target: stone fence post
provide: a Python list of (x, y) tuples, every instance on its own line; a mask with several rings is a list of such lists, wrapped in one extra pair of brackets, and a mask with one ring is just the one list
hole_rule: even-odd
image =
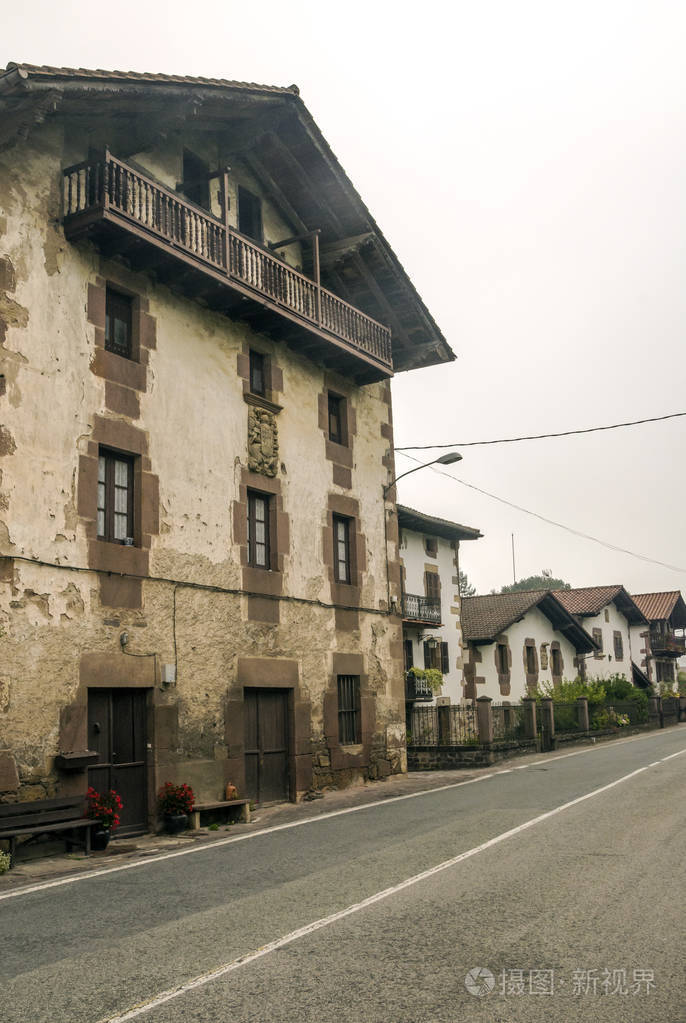
[(588, 703), (587, 697), (579, 697), (576, 702), (577, 704), (577, 719), (580, 730), (586, 732), (590, 730)]
[(537, 735), (537, 724), (536, 701), (534, 697), (522, 697), (522, 701), (524, 720), (524, 734), (527, 739), (535, 739)]
[(548, 740), (550, 749), (554, 749), (554, 740), (555, 732), (554, 717), (553, 702), (552, 698), (546, 697), (540, 700), (541, 723), (543, 731)]
[(659, 721), (658, 722), (661, 727), (661, 722), (660, 702), (660, 698), (657, 696), (649, 696), (649, 718), (651, 722)]
[(681, 695), (678, 697), (679, 703), (679, 716), (678, 720), (681, 722), (686, 722), (686, 695)]
[(492, 698), (485, 696), (477, 697), (477, 726), (479, 742), (482, 745), (490, 745), (493, 741), (493, 722), (491, 706)]

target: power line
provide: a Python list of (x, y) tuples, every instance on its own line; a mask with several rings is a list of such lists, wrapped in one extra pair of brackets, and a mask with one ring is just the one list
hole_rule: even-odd
[[(625, 554), (651, 564), (682, 573), (686, 573), (686, 568), (672, 565), (639, 553), (634, 552), (580, 531), (542, 515), (460, 479), (445, 471), (430, 465), (431, 470), (496, 501), (548, 524), (554, 526), (580, 538), (586, 539), (615, 552)], [(419, 462), (419, 460), (403, 453), (403, 457)]]
[(447, 444), (423, 445), (416, 445), (401, 447), (395, 447), (395, 452), (401, 452), (413, 450), (439, 449), (457, 447), (483, 446), (562, 437), (605, 431), (663, 421), (675, 418), (686, 416), (686, 412), (678, 412), (667, 415), (608, 425), (543, 434), (467, 442), (458, 442)]

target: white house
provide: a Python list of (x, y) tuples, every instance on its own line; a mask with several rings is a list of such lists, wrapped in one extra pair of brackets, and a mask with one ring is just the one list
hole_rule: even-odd
[[(405, 672), (415, 668), (436, 668), (444, 674), (440, 696), (458, 703), (462, 696), (462, 637), (460, 625), (459, 566), (459, 545), (461, 540), (476, 540), (483, 534), (477, 529), (427, 515), (398, 504), (398, 517), (403, 597), (402, 616)], [(410, 676), (406, 683), (406, 698), (408, 702), (433, 701), (436, 695), (426, 685)]]
[(649, 624), (632, 628), (632, 639), (635, 649), (635, 657), (652, 685), (665, 685), (671, 688), (677, 678), (679, 659), (686, 653), (686, 605), (680, 591), (669, 591), (633, 595), (633, 599)]
[(570, 589), (555, 591), (555, 595), (570, 613), (575, 615), (596, 643), (596, 649), (579, 661), (579, 673), (582, 677), (603, 679), (616, 675), (622, 675), (628, 680), (644, 687), (649, 683), (638, 664), (634, 665), (639, 646), (632, 634), (644, 632), (649, 626), (643, 613), (622, 585), (612, 585)]
[(595, 651), (595, 642), (553, 592), (546, 590), (535, 590), (463, 598), (461, 611), (463, 640), (465, 647), (464, 670), (464, 698), (470, 700), (486, 695), (496, 701), (518, 702), (532, 690), (546, 682), (554, 684), (577, 676), (579, 658)]

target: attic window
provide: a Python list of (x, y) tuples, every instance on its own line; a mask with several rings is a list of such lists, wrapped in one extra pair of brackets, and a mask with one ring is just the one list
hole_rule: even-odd
[(425, 537), (424, 544), (425, 542), (425, 550), (427, 554), (432, 557), (436, 557), (438, 550), (438, 541), (436, 537)]
[(208, 210), (210, 209), (209, 179), (209, 167), (207, 163), (191, 151), (184, 148), (183, 155), (183, 178), (182, 189), (185, 196), (192, 202)]
[(247, 189), (239, 185), (238, 190), (238, 229), (240, 233), (259, 242), (262, 242), (262, 222), (261, 199)]

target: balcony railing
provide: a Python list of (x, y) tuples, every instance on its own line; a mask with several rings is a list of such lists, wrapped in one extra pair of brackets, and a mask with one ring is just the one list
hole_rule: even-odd
[(405, 675), (405, 697), (406, 701), (427, 702), (432, 702), (434, 697), (434, 693), (432, 689), (424, 679), (416, 678), (412, 672), (408, 671)]
[(686, 638), (676, 636), (672, 633), (650, 632), (650, 646), (653, 654), (679, 657), (686, 653)]
[(429, 597), (421, 595), (409, 594), (405, 593), (403, 596), (403, 618), (406, 620), (424, 622), (441, 625), (441, 606), (439, 598)]
[(221, 220), (106, 152), (102, 157), (77, 164), (64, 170), (64, 199), (65, 233), (68, 238), (78, 237), (90, 226), (100, 221), (108, 221), (128, 230), (229, 285), (245, 296), (255, 298), (260, 304), (284, 315), (370, 363), (377, 369), (376, 379), (392, 375), (392, 354), (390, 330), (290, 266), (266, 249), (230, 227), (226, 218)]

